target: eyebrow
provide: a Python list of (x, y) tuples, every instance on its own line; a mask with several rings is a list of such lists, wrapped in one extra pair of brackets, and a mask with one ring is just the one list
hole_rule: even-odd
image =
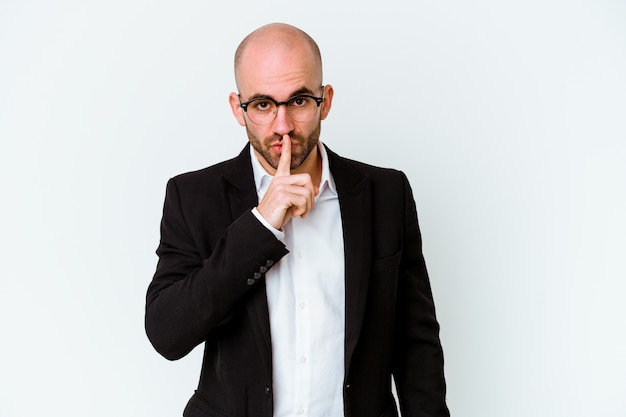
[[(299, 95), (306, 94), (313, 95), (313, 91), (306, 87), (303, 87), (295, 91), (290, 94), (287, 100), (294, 97)], [(258, 99), (271, 99), (277, 101), (275, 98), (269, 95), (260, 94), (256, 94), (244, 101), (250, 101)]]

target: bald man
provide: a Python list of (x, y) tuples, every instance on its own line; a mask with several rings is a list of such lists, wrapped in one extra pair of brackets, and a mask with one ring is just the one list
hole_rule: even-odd
[(245, 128), (249, 142), (237, 157), (202, 170), (178, 175), (167, 183), (156, 272), (146, 294), (146, 333), (157, 351), (170, 360), (179, 359), (204, 342), (204, 357), (199, 384), (183, 413), (187, 417), (224, 416), (282, 417), (286, 416), (339, 417), (378, 417), (399, 415), (390, 384), (394, 376), (402, 416), (450, 416), (446, 405), (442, 350), (431, 289), (422, 251), (414, 200), (407, 179), (401, 171), (376, 167), (340, 157), (320, 141), (321, 122), (330, 112), (334, 92), (331, 85), (323, 83), (321, 54), (315, 41), (303, 31), (287, 24), (269, 24), (251, 32), (240, 44), (235, 55), (235, 78), (238, 92), (229, 94), (229, 104), (237, 122)]

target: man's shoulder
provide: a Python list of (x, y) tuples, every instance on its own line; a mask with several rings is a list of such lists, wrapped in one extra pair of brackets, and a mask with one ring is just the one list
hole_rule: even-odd
[(335, 168), (341, 170), (348, 170), (361, 175), (365, 175), (374, 178), (379, 178), (400, 177), (404, 175), (399, 169), (377, 165), (339, 155), (335, 153), (327, 147), (327, 151), (330, 157), (331, 169)]
[(168, 187), (173, 187), (178, 190), (181, 194), (192, 196), (198, 196), (206, 194), (212, 194), (221, 190), (224, 186), (224, 180), (237, 186), (247, 187), (253, 184), (252, 170), (249, 159), (249, 152), (245, 148), (239, 156), (219, 162), (204, 168), (196, 170), (184, 172), (171, 177), (168, 183)]
[(174, 176), (171, 180), (177, 183), (205, 183), (212, 180), (218, 180), (224, 176), (248, 167), (251, 169), (248, 147), (246, 146), (242, 152), (237, 156), (230, 159), (219, 162), (201, 169), (184, 172)]
[(389, 203), (405, 196), (410, 192), (410, 185), (404, 172), (399, 169), (376, 165), (359, 160), (343, 157), (329, 151), (329, 156), (331, 169), (337, 188), (345, 193), (353, 193), (349, 190), (360, 190), (364, 187), (369, 187), (379, 201), (385, 201)]
[(178, 182), (184, 182), (205, 181), (212, 178), (218, 178), (230, 170), (236, 158), (232, 158), (200, 169), (189, 171), (177, 174), (172, 179)]

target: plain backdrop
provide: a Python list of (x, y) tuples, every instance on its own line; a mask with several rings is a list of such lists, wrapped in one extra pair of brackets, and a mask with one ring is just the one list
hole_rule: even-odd
[(341, 155), (405, 171), (413, 186), (445, 351), (449, 405), (455, 417), (613, 417), (626, 415), (626, 49), (626, 3), (620, 0), (334, 1), (158, 1), (0, 0), (0, 417), (50, 416), (135, 417), (178, 416), (197, 385), (202, 350), (171, 363), (154, 352), (143, 330), (144, 295), (156, 265), (160, 220), (166, 181), (176, 174), (204, 167), (236, 155), (246, 142), (245, 132), (231, 115), (226, 98), (233, 89), (232, 56), (240, 40), (256, 27), (276, 20), (297, 25), (317, 39), (323, 54), (326, 82), (335, 86), (334, 106), (322, 129), (322, 140)]

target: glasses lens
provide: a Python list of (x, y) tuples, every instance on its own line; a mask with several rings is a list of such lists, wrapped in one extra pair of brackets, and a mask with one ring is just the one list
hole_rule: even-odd
[(249, 103), (247, 109), (247, 113), (252, 122), (262, 125), (271, 123), (274, 118), (276, 114), (276, 104), (270, 100), (262, 99), (258, 99), (260, 100), (255, 100)]
[(311, 120), (314, 116), (317, 110), (317, 104), (313, 98), (305, 96), (296, 96), (287, 102), (287, 107), (289, 114), (294, 121), (305, 122)]

